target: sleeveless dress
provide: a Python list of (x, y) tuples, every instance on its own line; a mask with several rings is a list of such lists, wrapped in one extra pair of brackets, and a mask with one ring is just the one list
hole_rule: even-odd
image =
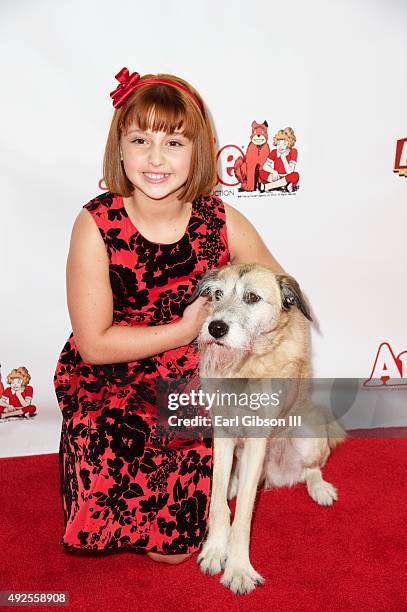
[[(158, 378), (191, 378), (197, 372), (199, 353), (195, 342), (132, 362), (96, 365), (82, 361), (72, 332), (60, 354), (54, 376), (54, 388), (63, 419), (59, 451), (59, 470), (65, 532), (59, 543), (66, 549), (94, 549), (131, 548), (138, 552), (152, 551), (164, 554), (183, 554), (199, 551), (206, 534), (212, 477), (212, 439), (205, 438), (184, 439), (177, 444), (167, 444), (156, 432), (157, 418), (155, 383)], [(184, 236), (173, 244), (157, 244), (143, 237), (127, 215), (121, 196), (106, 191), (83, 206), (92, 216), (103, 238), (109, 258), (109, 273), (113, 296), (113, 325), (130, 326), (167, 324), (180, 318), (196, 285), (208, 270), (225, 265), (229, 259), (224, 204), (217, 196), (200, 196), (193, 201), (190, 219)]]

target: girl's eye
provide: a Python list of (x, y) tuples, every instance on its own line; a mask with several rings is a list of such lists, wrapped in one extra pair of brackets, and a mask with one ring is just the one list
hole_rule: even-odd
[[(136, 143), (141, 142), (139, 141), (145, 142), (145, 139), (140, 137), (141, 138), (136, 138), (131, 141), (132, 143)], [(184, 146), (183, 145), (183, 144), (177, 141), (173, 140), (174, 141), (169, 141), (169, 144), (174, 144), (179, 146), (180, 147)]]

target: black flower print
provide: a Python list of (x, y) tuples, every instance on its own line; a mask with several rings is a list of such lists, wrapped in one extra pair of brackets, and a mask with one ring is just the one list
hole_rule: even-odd
[[(149, 550), (166, 554), (186, 553), (198, 551), (206, 534), (212, 472), (212, 438), (199, 435), (183, 439), (157, 423), (157, 381), (163, 378), (192, 378), (196, 376), (199, 357), (196, 342), (132, 362), (96, 365), (84, 362), (71, 333), (60, 354), (54, 377), (55, 392), (63, 417), (59, 453), (59, 467), (65, 531), (60, 543), (67, 549), (88, 549), (131, 548), (141, 552)], [(202, 196), (194, 200), (186, 233), (177, 243), (157, 244), (146, 240), (129, 221), (121, 196), (106, 192), (93, 199), (84, 206), (92, 216), (104, 241), (109, 258), (109, 275), (113, 297), (113, 325), (129, 326), (170, 324), (180, 318), (196, 285), (209, 269), (225, 265), (229, 258), (226, 234), (224, 204), (216, 196)]]

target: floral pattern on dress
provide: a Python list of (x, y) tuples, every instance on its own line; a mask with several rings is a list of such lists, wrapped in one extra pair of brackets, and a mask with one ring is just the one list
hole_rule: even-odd
[[(92, 549), (131, 548), (141, 552), (151, 551), (167, 554), (191, 553), (199, 550), (206, 534), (212, 475), (212, 439), (199, 436), (192, 438), (163, 437), (157, 422), (156, 380), (160, 378), (193, 378), (197, 372), (199, 353), (195, 342), (132, 362), (96, 365), (83, 362), (72, 332), (60, 353), (54, 376), (55, 392), (63, 418), (59, 451), (59, 467), (65, 532), (60, 542), (66, 549)], [(224, 204), (217, 196), (201, 196), (193, 201), (190, 219), (184, 237), (172, 244), (157, 244), (146, 239), (131, 222), (120, 195), (105, 192), (84, 205), (95, 221), (105, 245), (109, 260), (109, 275), (113, 296), (113, 325), (130, 326), (168, 324), (180, 318), (196, 285), (208, 270), (224, 265), (229, 261)]]

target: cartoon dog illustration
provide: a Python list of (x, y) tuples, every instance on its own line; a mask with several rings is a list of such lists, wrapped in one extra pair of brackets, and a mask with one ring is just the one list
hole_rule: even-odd
[(240, 157), (235, 161), (234, 172), (236, 177), (241, 184), (239, 191), (253, 191), (258, 189), (259, 177), (260, 170), (267, 159), (270, 152), (268, 141), (268, 124), (265, 120), (261, 125), (253, 121), (251, 126), (252, 130), (250, 141), (246, 151), (246, 155)]

